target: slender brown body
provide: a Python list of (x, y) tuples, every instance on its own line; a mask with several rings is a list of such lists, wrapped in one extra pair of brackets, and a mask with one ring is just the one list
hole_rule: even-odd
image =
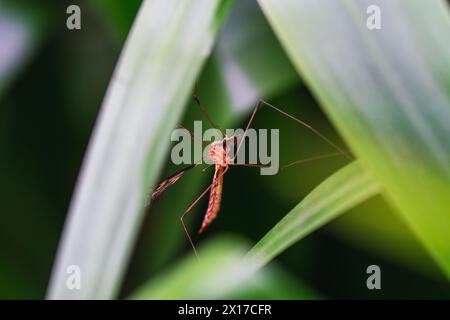
[(215, 165), (215, 170), (213, 180), (211, 185), (210, 194), (207, 210), (203, 220), (202, 225), (198, 232), (200, 235), (206, 227), (216, 218), (219, 212), (222, 198), (223, 183), (223, 179), (224, 175), (228, 169), (228, 165), (232, 162), (232, 159), (228, 157), (229, 148), (226, 143), (226, 141), (234, 137), (226, 137), (221, 141), (214, 142), (209, 145), (208, 159)]
[(198, 232), (200, 235), (206, 227), (216, 218), (220, 208), (222, 197), (223, 183), (223, 179), (224, 167), (220, 165), (215, 165), (215, 171), (213, 179), (213, 183), (211, 188), (208, 206), (206, 213), (203, 220), (202, 225)]

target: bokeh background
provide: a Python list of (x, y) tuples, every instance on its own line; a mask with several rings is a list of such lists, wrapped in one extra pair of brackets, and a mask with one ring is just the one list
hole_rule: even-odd
[[(44, 299), (63, 225), (79, 170), (100, 105), (128, 31), (140, 4), (139, 0), (115, 0), (77, 1), (82, 9), (82, 30), (69, 31), (65, 25), (68, 1), (0, 1), (0, 219), (0, 299)], [(381, 197), (377, 196), (352, 210), (296, 244), (276, 259), (276, 264), (294, 281), (322, 298), (424, 298), (433, 299), (450, 298), (450, 286), (434, 262), (401, 218)], [(221, 88), (234, 85), (236, 89), (244, 91), (251, 86), (272, 103), (308, 122), (341, 146), (346, 146), (322, 112), (315, 99), (294, 70), (257, 6), (250, 1), (235, 7), (220, 36), (214, 52), (206, 64), (197, 82), (197, 92), (217, 123), (224, 128), (243, 127), (256, 100), (244, 94), (239, 109), (222, 94)], [(200, 243), (217, 234), (233, 233), (255, 243), (279, 220), (320, 182), (347, 163), (347, 159), (338, 157), (295, 166), (274, 176), (261, 176), (254, 168), (233, 168), (225, 178), (222, 209), (219, 217), (202, 237), (194, 240)], [(198, 170), (187, 174), (185, 179), (166, 192), (148, 211), (119, 296), (125, 297), (147, 280), (175, 264), (182, 255), (191, 254), (178, 218), (199, 193), (194, 185), (206, 185), (212, 172), (202, 173)], [(280, 128), (281, 164), (331, 151), (328, 145), (307, 130), (269, 109), (262, 109), (253, 125), (260, 128)], [(380, 265), (382, 272), (382, 290), (366, 290), (366, 267), (372, 264)], [(206, 120), (192, 101), (186, 108), (182, 124), (190, 128), (194, 119)], [(206, 205), (203, 201), (189, 219), (193, 231), (199, 224)], [(247, 76), (240, 83), (230, 73), (237, 68)], [(168, 164), (160, 178), (178, 169)], [(279, 297), (293, 298), (286, 284), (286, 293), (280, 292)], [(266, 297), (260, 291), (250, 297)]]

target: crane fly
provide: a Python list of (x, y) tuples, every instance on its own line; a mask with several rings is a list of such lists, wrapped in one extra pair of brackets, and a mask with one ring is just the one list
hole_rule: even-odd
[[(309, 161), (327, 158), (339, 155), (343, 155), (349, 157), (348, 152), (342, 149), (318, 131), (305, 122), (272, 105), (266, 101), (261, 99), (256, 105), (249, 120), (235, 152), (234, 156), (229, 156), (230, 148), (227, 142), (231, 140), (238, 141), (238, 135), (226, 136), (222, 140), (214, 141), (207, 146), (209, 149), (207, 156), (212, 164), (205, 168), (206, 169), (213, 165), (215, 169), (212, 182), (197, 198), (187, 209), (181, 216), (180, 220), (187, 238), (193, 250), (194, 254), (198, 257), (195, 245), (189, 233), (184, 220), (186, 216), (203, 197), (209, 192), (209, 199), (207, 208), (201, 226), (198, 231), (199, 235), (209, 226), (219, 213), (222, 199), (223, 183), (224, 176), (228, 171), (230, 166), (264, 167), (264, 165), (256, 164), (235, 163), (236, 158), (240, 150), (245, 137), (255, 117), (258, 110), (264, 105), (280, 113), (310, 130), (335, 149), (335, 153), (326, 154), (299, 160), (284, 166), (281, 169), (289, 167), (293, 165)], [(165, 179), (159, 183), (151, 194), (151, 201), (160, 196), (165, 190), (174, 184), (181, 178), (191, 169), (196, 167), (201, 163), (194, 163), (184, 168)], [(216, 124), (215, 124), (196, 94), (194, 92), (193, 97), (211, 125), (216, 129), (220, 131)], [(180, 125), (180, 127), (188, 131), (192, 139), (195, 140), (193, 133)]]

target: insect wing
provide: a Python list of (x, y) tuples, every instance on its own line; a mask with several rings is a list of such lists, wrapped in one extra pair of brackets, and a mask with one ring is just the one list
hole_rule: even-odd
[(186, 167), (164, 180), (159, 183), (154, 190), (151, 195), (151, 200), (155, 199), (160, 195), (169, 187), (176, 183), (187, 171), (193, 168), (199, 164), (193, 164), (187, 167)]

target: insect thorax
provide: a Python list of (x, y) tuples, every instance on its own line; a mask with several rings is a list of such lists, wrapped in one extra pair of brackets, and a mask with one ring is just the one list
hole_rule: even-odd
[(223, 166), (227, 166), (231, 159), (229, 158), (228, 154), (230, 149), (228, 146), (224, 146), (224, 142), (222, 139), (221, 141), (217, 141), (210, 144), (208, 147), (209, 148), (208, 155), (209, 160), (214, 164)]

